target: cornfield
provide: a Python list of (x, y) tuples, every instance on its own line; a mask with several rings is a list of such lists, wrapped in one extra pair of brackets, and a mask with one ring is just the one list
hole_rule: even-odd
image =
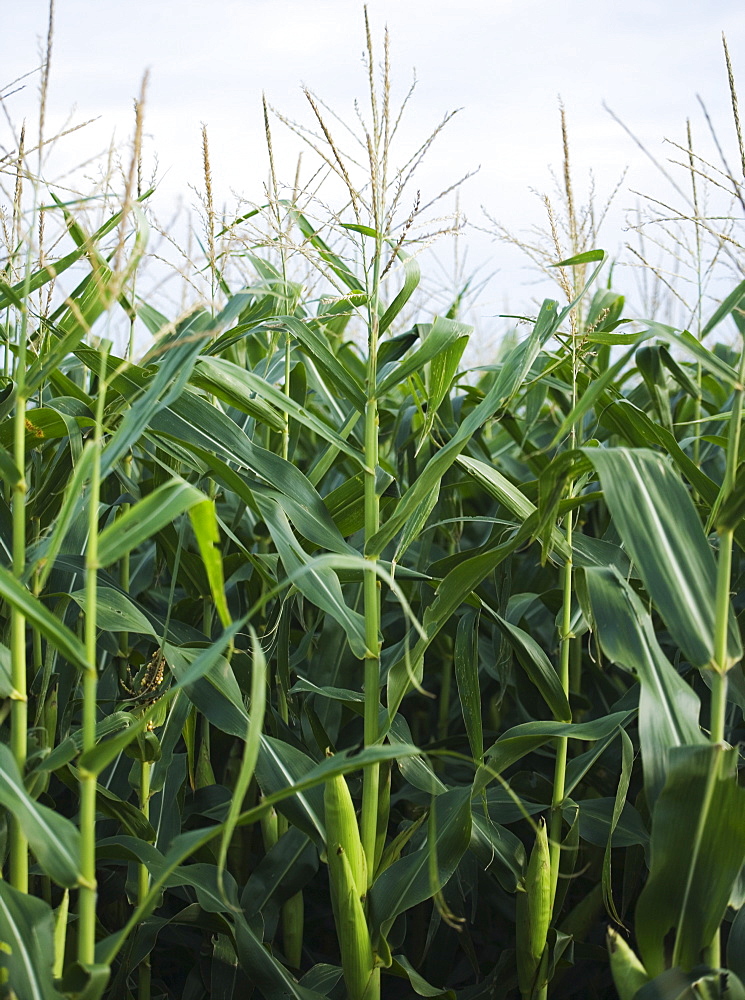
[(45, 190), (24, 135), (2, 169), (14, 182), (3, 220), (7, 253), (0, 281), (3, 351), (0, 410), (1, 743), (0, 991), (19, 1000), (255, 997), (259, 1000), (393, 1000), (417, 996), (467, 1000), (593, 998), (677, 1000), (745, 997), (745, 791), (742, 786), (745, 463), (741, 434), (745, 377), (745, 280), (688, 330), (627, 314), (602, 249), (581, 245), (569, 195), (569, 246), (553, 254), (562, 300), (546, 298), (488, 365), (469, 370), (462, 361), (473, 330), (460, 319), (458, 296), (435, 316), (421, 296), (417, 232), (428, 200), (405, 185), (421, 151), (397, 166), (390, 151), (401, 118), (389, 105), (387, 44), (383, 85), (371, 80), (369, 112), (356, 160), (337, 144), (323, 107), (309, 94), (314, 146), (334, 179), (336, 204), (325, 217), (277, 184), (267, 107), (271, 183), (264, 204), (227, 220), (215, 212), (205, 130), (205, 257), (192, 267), (209, 294), (169, 316), (140, 292), (151, 230), (138, 157), (142, 107), (116, 206)]

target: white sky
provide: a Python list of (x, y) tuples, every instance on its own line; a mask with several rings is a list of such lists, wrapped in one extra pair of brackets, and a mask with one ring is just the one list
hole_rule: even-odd
[[(604, 101), (656, 156), (669, 156), (664, 137), (683, 142), (686, 116), (707, 155), (714, 156), (696, 96), (701, 95), (735, 167), (737, 162), (720, 34), (725, 31), (745, 104), (745, 4), (737, 0), (452, 0), (369, 0), (368, 7), (379, 56), (384, 24), (390, 29), (395, 94), (405, 93), (415, 67), (419, 83), (408, 113), (406, 136), (422, 140), (447, 110), (463, 109), (439, 137), (417, 182), (424, 202), (470, 169), (481, 169), (464, 187), (460, 202), (471, 223), (485, 225), (480, 206), (514, 230), (543, 222), (541, 206), (529, 188), (552, 192), (549, 164), (560, 170), (559, 93), (568, 111), (577, 200), (582, 202), (590, 167), (595, 172), (599, 201), (613, 189), (625, 165), (630, 168), (600, 243), (613, 253), (626, 239), (623, 213), (637, 202), (629, 188), (674, 197), (626, 134), (602, 107)], [(146, 159), (156, 152), (162, 177), (161, 206), (181, 193), (189, 204), (196, 199), (187, 185), (201, 186), (200, 126), (208, 124), (217, 200), (231, 205), (233, 191), (259, 203), (267, 173), (260, 95), (292, 118), (312, 123), (299, 86), (306, 83), (348, 121), (353, 121), (353, 98), (366, 99), (362, 2), (348, 0), (57, 0), (47, 132), (61, 126), (72, 110), (75, 122), (99, 116), (99, 122), (65, 141), (65, 156), (76, 162), (105, 148), (113, 132), (124, 141), (132, 129), (132, 102), (145, 69), (151, 70), (146, 119)], [(497, 312), (527, 310), (531, 299), (551, 289), (530, 287), (520, 251), (468, 230), (462, 240), (471, 266), (495, 273), (473, 314), (493, 331)], [(1, 45), (3, 84), (37, 66), (47, 19), (47, 0), (25, 0), (4, 17)], [(280, 175), (291, 180), (300, 143), (277, 124), (273, 130)], [(31, 77), (24, 92), (9, 97), (6, 106), (14, 122), (34, 117), (39, 77)], [(618, 279), (619, 290), (630, 292), (631, 274)]]

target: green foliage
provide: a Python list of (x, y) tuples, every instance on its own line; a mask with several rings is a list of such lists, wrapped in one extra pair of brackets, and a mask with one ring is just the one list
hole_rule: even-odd
[[(351, 213), (338, 246), (287, 202), (273, 203), (334, 294), (313, 299), (288, 277), (286, 247), (249, 257), (250, 275), (232, 291), (229, 258), (208, 261), (218, 302), (169, 318), (138, 298), (136, 281), (146, 245), (145, 207), (130, 198), (89, 236), (73, 205), (57, 206), (72, 244), (60, 249), (53, 271), (86, 270), (55, 311), (37, 308), (51, 265), (14, 262), (0, 285), (8, 392), (0, 394), (0, 595), (3, 601), (0, 670), (1, 944), (2, 991), (19, 999), (249, 996), (276, 1000), (451, 998), (689, 997), (697, 980), (712, 998), (742, 995), (745, 813), (736, 745), (744, 736), (745, 684), (741, 668), (745, 534), (741, 435), (744, 352), (704, 340), (732, 314), (741, 334), (742, 285), (717, 308), (700, 336), (652, 322), (621, 334), (623, 298), (595, 285), (606, 254), (579, 248), (561, 266), (579, 269), (567, 306), (544, 300), (526, 333), (488, 367), (471, 373), (460, 368), (471, 330), (453, 314), (408, 317), (421, 276), (376, 167), (369, 196), (350, 189)], [(112, 354), (100, 321), (121, 316), (144, 323), (155, 339), (140, 363)], [(377, 104), (368, 152), (383, 171), (386, 129)]]

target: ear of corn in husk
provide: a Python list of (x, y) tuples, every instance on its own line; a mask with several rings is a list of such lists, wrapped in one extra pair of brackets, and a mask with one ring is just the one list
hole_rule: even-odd
[(331, 897), (345, 983), (347, 988), (349, 1000), (366, 1000), (373, 995), (372, 980), (377, 976), (371, 940), (362, 902), (367, 889), (367, 867), (354, 805), (344, 775), (339, 775), (326, 782), (324, 797), (327, 838), (326, 848), (330, 879)]
[(353, 872), (344, 849), (339, 845), (333, 852), (329, 850), (329, 862), (332, 890), (332, 900), (344, 978), (347, 988), (349, 1000), (365, 1000), (375, 967), (372, 945), (365, 915)]
[(547, 967), (547, 937), (551, 916), (551, 878), (549, 848), (545, 821), (541, 820), (537, 829), (535, 842), (531, 853), (523, 886), (518, 889), (516, 900), (517, 941), (516, 946), (518, 982), (523, 1000), (530, 1000), (539, 985), (539, 980)]
[(610, 958), (611, 971), (615, 986), (620, 1000), (632, 1000), (640, 988), (651, 980), (641, 962), (633, 950), (614, 928), (609, 927), (607, 934), (607, 945)]
[(344, 775), (338, 775), (326, 782), (324, 797), (328, 861), (333, 874), (333, 856), (338, 845), (342, 847), (352, 871), (359, 896), (364, 896), (367, 890), (367, 866), (355, 809)]

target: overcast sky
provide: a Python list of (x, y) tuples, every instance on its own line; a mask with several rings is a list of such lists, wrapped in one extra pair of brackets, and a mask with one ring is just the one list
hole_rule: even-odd
[[(745, 6), (740, 0), (561, 0), (369, 0), (368, 7), (377, 48), (386, 23), (390, 31), (395, 95), (405, 94), (415, 68), (418, 81), (405, 132), (414, 147), (449, 110), (462, 109), (439, 137), (417, 182), (425, 201), (468, 170), (480, 170), (463, 188), (461, 204), (472, 224), (485, 225), (480, 206), (515, 230), (542, 221), (541, 205), (530, 189), (552, 192), (550, 166), (561, 169), (558, 94), (564, 102), (569, 120), (577, 197), (581, 202), (590, 167), (595, 174), (599, 202), (614, 188), (625, 166), (630, 168), (602, 238), (611, 252), (626, 240), (623, 212), (637, 201), (631, 189), (660, 193), (666, 189), (642, 154), (602, 105), (606, 103), (656, 156), (669, 156), (664, 137), (684, 141), (686, 117), (692, 117), (695, 138), (713, 155), (696, 95), (703, 99), (728, 151), (736, 162), (720, 33), (726, 32), (736, 74), (745, 89)], [(105, 148), (113, 132), (124, 141), (132, 129), (132, 102), (144, 71), (149, 70), (146, 156), (157, 154), (164, 201), (179, 194), (193, 202), (189, 184), (201, 186), (200, 123), (208, 124), (217, 199), (230, 204), (233, 192), (260, 202), (267, 172), (260, 95), (292, 118), (311, 123), (301, 84), (318, 93), (348, 121), (354, 121), (353, 98), (366, 99), (362, 3), (350, 0), (57, 0), (47, 132), (62, 125), (72, 111), (75, 122), (98, 117), (98, 122), (67, 140), (64, 155), (80, 160)], [(533, 294), (519, 251), (468, 231), (460, 244), (469, 247), (470, 265), (495, 273), (477, 310), (484, 322), (500, 311), (525, 309)], [(24, 0), (5, 18), (1, 44), (4, 84), (37, 66), (47, 19), (48, 0)], [(31, 77), (24, 92), (10, 96), (5, 106), (16, 123), (35, 112), (39, 77)], [(276, 127), (275, 142), (280, 172), (291, 178), (300, 141)]]

